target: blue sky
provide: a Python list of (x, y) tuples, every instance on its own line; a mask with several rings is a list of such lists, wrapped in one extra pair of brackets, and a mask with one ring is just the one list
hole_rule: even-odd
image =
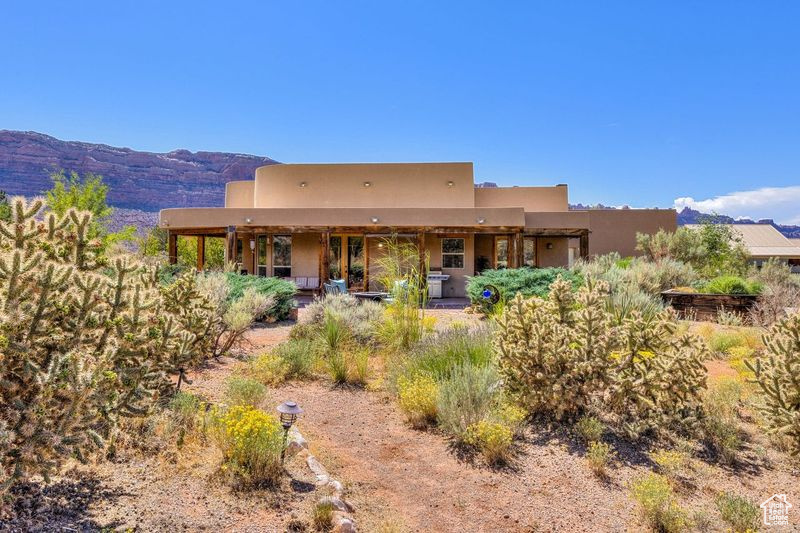
[(41, 131), (64, 139), (91, 141), (154, 151), (176, 149), (232, 151), (266, 155), (285, 162), (474, 160), (477, 179), (508, 185), (569, 183), (573, 202), (652, 206), (699, 205), (736, 215), (765, 216), (800, 223), (800, 3), (794, 2), (322, 2), (144, 2), (5, 2), (0, 21), (0, 128)]

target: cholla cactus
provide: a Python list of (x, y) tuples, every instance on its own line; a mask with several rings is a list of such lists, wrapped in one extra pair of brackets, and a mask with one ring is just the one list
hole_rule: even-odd
[(698, 339), (688, 335), (675, 337), (676, 323), (673, 313), (664, 312), (646, 320), (636, 313), (616, 326), (612, 314), (606, 307), (608, 297), (607, 284), (600, 282), (590, 282), (573, 296), (569, 284), (560, 279), (553, 283), (548, 299), (524, 299), (519, 295), (510, 302), (499, 321), (495, 341), (500, 357), (500, 367), (511, 389), (525, 398), (531, 411), (551, 415), (558, 419), (573, 418), (583, 412), (595, 410), (615, 420), (623, 430), (635, 436), (651, 427), (694, 424), (700, 414), (700, 393), (705, 386), (704, 347)]
[(758, 408), (766, 418), (770, 432), (787, 440), (792, 455), (800, 455), (800, 312), (779, 320), (763, 338), (766, 349), (764, 356), (757, 358), (754, 363), (746, 360), (745, 363), (755, 375), (754, 381), (761, 387), (763, 402)]
[(145, 414), (169, 383), (168, 375), (196, 342), (197, 333), (178, 325), (175, 315), (182, 304), (189, 305), (195, 294), (162, 300), (154, 273), (122, 257), (107, 260), (97, 256), (97, 244), (87, 239), (90, 215), (71, 211), (63, 217), (43, 212), (43, 201), (14, 200), (11, 223), (0, 223), (0, 493), (15, 480), (37, 472), (46, 477), (66, 457), (85, 458), (88, 451), (103, 444), (115, 429), (119, 417)]
[(570, 283), (559, 278), (552, 286), (548, 300), (533, 298), (525, 300), (520, 294), (510, 301), (498, 322), (495, 345), (500, 355), (500, 367), (512, 391), (522, 394), (532, 412), (547, 412), (559, 419), (573, 416), (589, 407), (590, 402), (605, 386), (611, 340), (609, 324), (603, 309), (604, 285), (580, 288), (577, 297), (578, 311)]

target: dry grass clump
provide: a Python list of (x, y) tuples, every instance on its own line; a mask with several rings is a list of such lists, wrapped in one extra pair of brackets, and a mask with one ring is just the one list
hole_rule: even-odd
[(319, 502), (313, 507), (311, 515), (311, 521), (313, 526), (316, 531), (321, 531), (325, 532), (333, 530), (334, 507), (332, 503), (328, 502)]
[(732, 464), (736, 459), (742, 444), (739, 431), (739, 416), (738, 411), (743, 392), (743, 386), (739, 381), (729, 378), (721, 378), (714, 381), (704, 395), (704, 407), (708, 415), (704, 418), (702, 426), (704, 438), (723, 463)]
[(586, 458), (590, 468), (594, 474), (601, 478), (607, 477), (607, 468), (614, 459), (616, 454), (608, 443), (597, 441), (591, 441), (587, 449)]
[(730, 530), (735, 533), (753, 532), (758, 530), (760, 521), (760, 509), (756, 504), (744, 497), (722, 491), (718, 496), (715, 503), (717, 508), (723, 521), (730, 526)]

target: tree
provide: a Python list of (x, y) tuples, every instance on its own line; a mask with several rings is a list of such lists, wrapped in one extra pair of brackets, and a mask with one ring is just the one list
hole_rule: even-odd
[(51, 174), (53, 187), (44, 193), (47, 199), (47, 205), (51, 211), (61, 218), (71, 209), (88, 212), (92, 215), (90, 225), (87, 229), (87, 239), (99, 239), (102, 252), (115, 243), (133, 240), (137, 229), (131, 225), (118, 232), (110, 232), (109, 224), (113, 209), (107, 202), (108, 186), (104, 183), (101, 175), (87, 173), (81, 176), (76, 172), (71, 170), (68, 175), (63, 169)]
[(11, 219), (11, 209), (7, 195), (5, 191), (0, 190), (0, 222), (9, 222)]

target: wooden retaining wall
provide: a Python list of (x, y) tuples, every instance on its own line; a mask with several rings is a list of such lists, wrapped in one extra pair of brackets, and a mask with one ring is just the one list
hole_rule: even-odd
[(712, 321), (716, 320), (719, 311), (723, 309), (727, 312), (734, 312), (743, 316), (747, 315), (757, 300), (758, 295), (739, 295), (692, 293), (675, 292), (670, 290), (661, 293), (663, 300), (677, 311), (680, 317), (687, 318)]

